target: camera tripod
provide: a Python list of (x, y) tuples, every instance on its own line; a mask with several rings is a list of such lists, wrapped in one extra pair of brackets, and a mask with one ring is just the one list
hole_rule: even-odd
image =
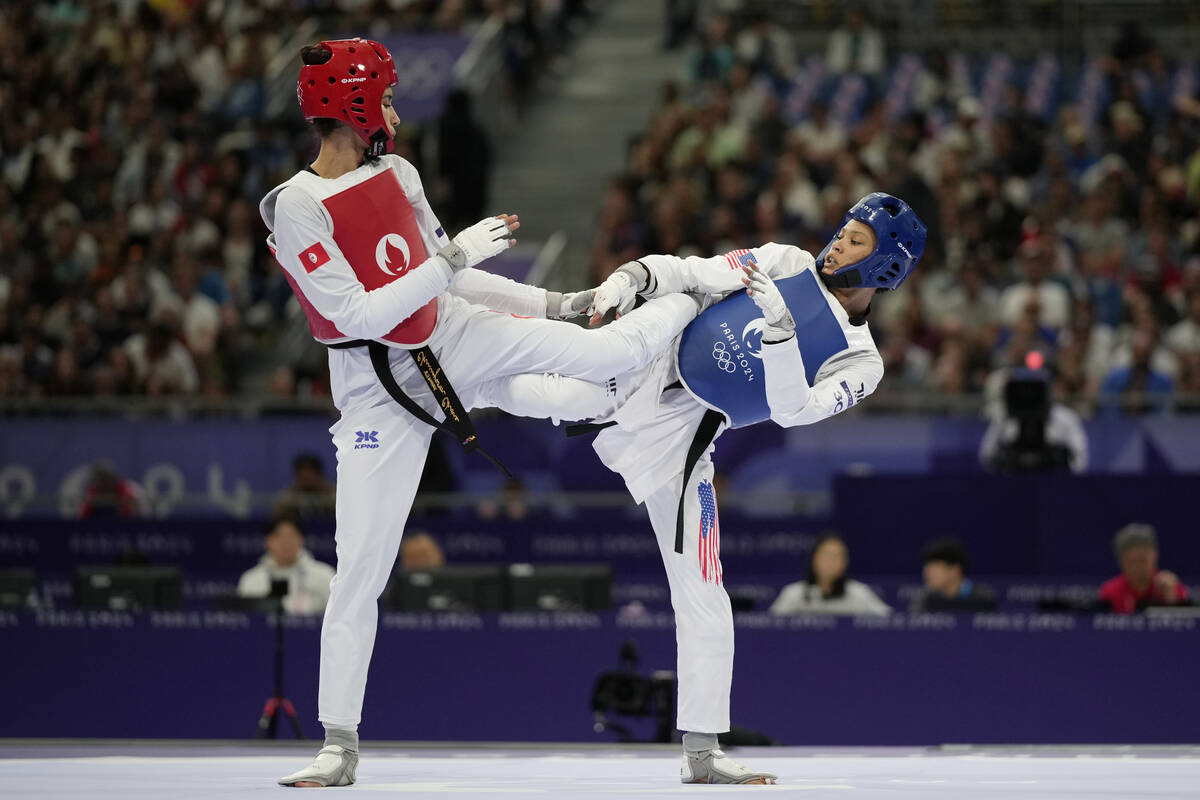
[[(285, 715), (290, 721), (298, 740), (305, 738), (293, 704), (283, 693), (283, 681), (285, 657), (283, 595), (277, 593), (273, 584), (271, 599), (275, 632), (274, 637), (274, 686), (272, 695), (266, 700), (258, 725), (257, 738), (278, 738), (278, 718)], [(284, 585), (286, 592), (286, 581)]]

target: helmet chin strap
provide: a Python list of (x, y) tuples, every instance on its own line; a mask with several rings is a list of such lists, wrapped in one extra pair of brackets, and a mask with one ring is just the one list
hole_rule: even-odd
[(823, 269), (818, 270), (818, 274), (825, 285), (830, 288), (837, 288), (841, 289), (858, 287), (863, 283), (860, 271), (856, 268), (852, 268), (844, 271), (837, 272), (832, 275), (825, 273)]
[(369, 162), (377, 159), (387, 152), (387, 146), (390, 140), (384, 131), (380, 130), (373, 133), (364, 156), (364, 160)]

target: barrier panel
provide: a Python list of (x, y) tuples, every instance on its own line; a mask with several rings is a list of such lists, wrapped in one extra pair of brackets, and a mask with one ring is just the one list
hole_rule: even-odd
[[(931, 745), (943, 743), (1157, 743), (1197, 741), (1200, 704), (1192, 666), (1200, 657), (1197, 619), (1182, 617), (1089, 617), (1054, 614), (898, 615), (880, 619), (788, 618), (738, 614), (733, 723), (759, 731), (789, 745)], [(0, 736), (222, 738), (251, 736), (271, 685), (273, 630), (265, 616), (236, 612), (120, 613), (102, 612), (0, 613), (0, 678), (19, 691), (7, 692)], [(644, 671), (674, 668), (674, 631), (669, 613), (620, 618), (613, 614), (445, 614), (382, 614), (361, 729), (364, 739), (499, 741), (596, 741), (588, 702), (593, 681), (601, 671), (615, 667), (621, 642), (635, 641)], [(315, 706), (320, 618), (288, 619), (285, 692), (295, 703), (308, 736), (319, 736)]]

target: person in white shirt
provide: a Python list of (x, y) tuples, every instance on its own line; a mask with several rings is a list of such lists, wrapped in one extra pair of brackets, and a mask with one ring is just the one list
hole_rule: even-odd
[(1001, 318), (1004, 325), (1015, 326), (1031, 303), (1035, 301), (1038, 311), (1038, 325), (1060, 331), (1070, 323), (1071, 297), (1067, 289), (1060, 284), (1049, 280), (1054, 254), (1049, 242), (1043, 238), (1026, 240), (1019, 249), (1024, 275), (1024, 280), (1005, 289), (1000, 298)]
[(848, 549), (843, 539), (835, 533), (828, 533), (819, 538), (811, 551), (805, 580), (785, 586), (770, 608), (770, 614), (782, 616), (810, 613), (827, 614), (884, 616), (892, 610), (868, 586), (847, 576), (849, 561)]
[(885, 68), (885, 52), (883, 38), (879, 30), (870, 25), (864, 12), (858, 8), (852, 8), (847, 11), (844, 23), (830, 34), (827, 45), (826, 66), (830, 73), (838, 75), (850, 72), (871, 76), (880, 75)]
[(1200, 353), (1200, 291), (1193, 291), (1187, 301), (1187, 317), (1169, 328), (1164, 338), (1165, 344), (1178, 355), (1183, 356)]
[[(1004, 472), (1044, 471), (1055, 468), (1077, 474), (1086, 473), (1088, 466), (1088, 441), (1086, 431), (1078, 414), (1070, 408), (1053, 400), (1050, 375), (1042, 369), (1025, 367), (1006, 370), (1002, 404), (994, 404), (988, 409), (989, 423), (979, 449), (979, 460), (986, 469)], [(1035, 354), (1028, 363), (1040, 364)]]
[(288, 592), (282, 600), (284, 612), (295, 615), (323, 614), (330, 592), (330, 584), (335, 572), (333, 567), (315, 559), (304, 546), (304, 535), (297, 522), (289, 517), (277, 517), (268, 524), (265, 535), (265, 553), (256, 566), (243, 573), (237, 585), (237, 596), (247, 598), (264, 598), (270, 595), (272, 581), (285, 580), (288, 584)]

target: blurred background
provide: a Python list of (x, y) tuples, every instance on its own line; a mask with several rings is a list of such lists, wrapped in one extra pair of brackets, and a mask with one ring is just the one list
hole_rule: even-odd
[[(326, 361), (266, 244), (257, 201), (313, 158), (317, 145), (294, 100), (301, 45), (361, 34), (387, 44), (397, 62), (398, 152), (418, 166), (434, 208), (449, 232), (501, 210), (522, 215), (521, 243), (487, 268), (549, 289), (582, 290), (645, 252), (706, 256), (776, 240), (819, 252), (856, 198), (877, 189), (904, 197), (930, 227), (930, 246), (904, 287), (876, 300), (870, 322), (888, 371), (877, 393), (861, 406), (809, 429), (761, 425), (722, 435), (716, 450), (724, 574), (739, 624), (733, 719), (744, 741), (820, 744), (1194, 742), (1198, 696), (1187, 666), (1200, 652), (1191, 600), (1200, 589), (1200, 541), (1194, 505), (1200, 462), (1200, 9), (1188, 2), (900, 0), (843, 4), (810, 0), (64, 0), (4, 5), (0, 18), (0, 673), (21, 687), (0, 736), (250, 737), (282, 666), (303, 734), (314, 735), (318, 630), (334, 563), (332, 421)], [(581, 439), (548, 424), (483, 411), (472, 414), (484, 444), (516, 474), (512, 481), (436, 437), (380, 628), (362, 735), (390, 739), (603, 741), (669, 738), (674, 629), (657, 547), (644, 515)]]

